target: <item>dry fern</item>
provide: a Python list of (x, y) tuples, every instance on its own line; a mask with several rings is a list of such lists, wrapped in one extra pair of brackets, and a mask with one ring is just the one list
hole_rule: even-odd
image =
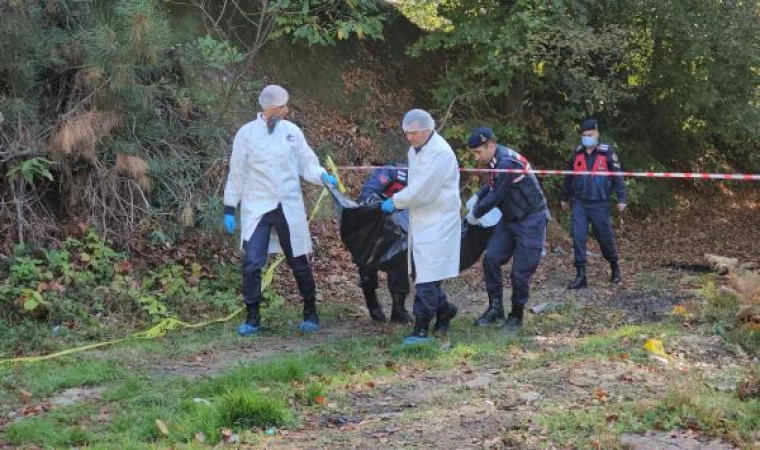
[(78, 156), (91, 161), (96, 160), (96, 146), (101, 140), (109, 135), (111, 131), (120, 124), (119, 116), (111, 112), (90, 111), (67, 119), (60, 123), (50, 139), (50, 144), (54, 154), (61, 156)]
[(116, 157), (115, 169), (118, 174), (131, 178), (146, 192), (150, 191), (151, 185), (151, 180), (149, 176), (149, 166), (146, 161), (136, 156), (117, 154)]

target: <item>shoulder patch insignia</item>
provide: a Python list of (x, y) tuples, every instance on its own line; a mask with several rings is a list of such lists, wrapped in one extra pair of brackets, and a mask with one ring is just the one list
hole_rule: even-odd
[(606, 144), (599, 144), (598, 149), (603, 152), (605, 152), (609, 150), (609, 146)]
[(612, 153), (612, 159), (614, 162), (618, 162), (618, 157), (616, 153)]

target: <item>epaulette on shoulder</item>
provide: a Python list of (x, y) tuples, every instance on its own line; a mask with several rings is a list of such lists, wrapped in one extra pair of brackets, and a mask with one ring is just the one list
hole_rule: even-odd
[(599, 144), (598, 146), (598, 150), (601, 152), (606, 152), (610, 150), (610, 146), (607, 144)]

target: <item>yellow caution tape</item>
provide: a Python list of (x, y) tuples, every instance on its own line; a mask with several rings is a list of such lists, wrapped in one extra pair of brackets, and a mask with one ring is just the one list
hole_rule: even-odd
[[(124, 338), (85, 345), (42, 356), (21, 357), (6, 359), (0, 359), (0, 365), (17, 363), (34, 362), (57, 358), (63, 356), (78, 353), (135, 339), (152, 339), (165, 336), (166, 332), (181, 329), (192, 329), (201, 328), (214, 323), (224, 323), (229, 321), (246, 308), (242, 307), (227, 316), (193, 324), (185, 322), (173, 317), (165, 319), (149, 329), (140, 332), (136, 332)], [(277, 268), (285, 259), (284, 255), (279, 255), (266, 271), (262, 279), (262, 290), (268, 288), (274, 280), (274, 275)], [(309, 224), (315, 216), (321, 205), (322, 201), (327, 194), (327, 190), (323, 189), (308, 219)], [(326, 163), (337, 179), (337, 167), (328, 155)], [(339, 189), (345, 193), (345, 188), (338, 177)]]
[(664, 349), (663, 343), (659, 340), (655, 339), (649, 339), (644, 345), (644, 349), (649, 352), (655, 355), (659, 356), (668, 357)]
[(329, 155), (326, 158), (326, 165), (331, 173), (335, 176), (338, 182), (338, 188), (341, 193), (345, 193), (346, 189), (339, 177), (338, 172), (338, 168)]

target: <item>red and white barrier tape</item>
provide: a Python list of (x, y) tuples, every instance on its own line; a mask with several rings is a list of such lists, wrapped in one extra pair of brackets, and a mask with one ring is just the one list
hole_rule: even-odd
[[(657, 172), (612, 172), (604, 171), (594, 172), (586, 171), (578, 172), (570, 170), (552, 170), (530, 169), (492, 169), (460, 168), (460, 172), (483, 173), (506, 173), (527, 174), (531, 173), (541, 176), (557, 175), (598, 176), (615, 176), (645, 178), (662, 178), (726, 180), (741, 181), (760, 181), (760, 174), (735, 174), (703, 173), (699, 172), (695, 173)], [(339, 169), (348, 170), (376, 170), (387, 166), (340, 166)], [(396, 168), (407, 168), (404, 166), (393, 166)]]

